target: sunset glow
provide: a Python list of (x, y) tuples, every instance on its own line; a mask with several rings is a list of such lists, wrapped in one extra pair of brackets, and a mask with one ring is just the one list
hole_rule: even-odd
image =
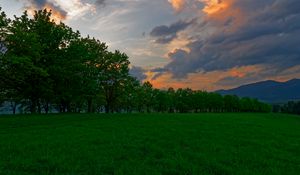
[(48, 4), (46, 4), (44, 8), (48, 10), (51, 10), (52, 14), (52, 18), (55, 22), (59, 22), (66, 19), (66, 14), (62, 14), (62, 13), (56, 10), (55, 9), (52, 5)]
[[(52, 14), (50, 18), (52, 19), (50, 20), (54, 20), (54, 22), (58, 23), (66, 19), (66, 14), (64, 14), (61, 12), (60, 12), (57, 10), (52, 5), (47, 3), (47, 4), (44, 5), (42, 9), (46, 9), (47, 11), (51, 11)], [(30, 15), (34, 15), (34, 14), (37, 9), (34, 7), (28, 7), (27, 10)]]
[(180, 11), (184, 6), (185, 2), (185, 0), (168, 0), (169, 2), (169, 4), (170, 2), (172, 6), (176, 11)]
[(201, 10), (205, 13), (209, 15), (212, 15), (224, 10), (228, 8), (229, 6), (229, 4), (225, 1), (227, 0), (199, 0), (204, 3), (205, 3), (205, 7)]

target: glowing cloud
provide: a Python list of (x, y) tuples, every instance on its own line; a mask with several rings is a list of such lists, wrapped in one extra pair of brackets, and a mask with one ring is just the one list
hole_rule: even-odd
[(49, 11), (50, 9), (52, 13), (51, 18), (53, 20), (56, 22), (59, 22), (65, 19), (66, 19), (66, 17), (67, 13), (65, 13), (62, 11), (60, 11), (56, 10), (56, 9), (53, 5), (49, 4), (46, 4), (43, 8), (43, 9), (47, 9)]
[(229, 3), (227, 1), (223, 0), (200, 0), (201, 3), (202, 1), (205, 5), (205, 7), (201, 10), (205, 13), (209, 15), (212, 15), (224, 10), (225, 10), (229, 7)]
[(184, 8), (185, 2), (185, 0), (168, 0), (168, 1), (176, 11), (180, 11)]
[(209, 15), (213, 15), (223, 11), (229, 8), (232, 0), (168, 0), (168, 1), (177, 12), (179, 12), (183, 10), (187, 4), (190, 4), (192, 8), (195, 7), (197, 7), (196, 3), (200, 3), (204, 4), (204, 6), (202, 10), (205, 14)]
[(83, 16), (84, 15), (88, 12), (95, 12), (95, 5), (91, 4), (92, 3), (83, 2), (80, 0), (67, 0), (69, 1), (61, 0), (26, 0), (25, 3), (25, 7), (28, 12), (33, 15), (35, 10), (47, 9), (49, 11), (51, 10), (52, 14), (51, 19), (57, 22), (71, 18)]
[(28, 0), (28, 3), (26, 7), (26, 11), (27, 9), (30, 15), (31, 14), (33, 15), (35, 10), (45, 9), (52, 12), (52, 14), (51, 19), (55, 21), (55, 22), (59, 22), (67, 18), (67, 12), (55, 3), (47, 1), (48, 0)]

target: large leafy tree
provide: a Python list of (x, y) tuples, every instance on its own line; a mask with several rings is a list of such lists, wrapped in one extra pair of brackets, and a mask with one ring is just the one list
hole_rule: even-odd
[(51, 11), (43, 10), (36, 11), (33, 20), (33, 25), (32, 30), (38, 37), (38, 43), (40, 43), (42, 47), (41, 51), (42, 53), (39, 61), (38, 66), (47, 72), (49, 76), (43, 79), (43, 83), (46, 83), (46, 88), (40, 87), (43, 90), (40, 95), (46, 110), (48, 110), (48, 103), (57, 103), (61, 111), (71, 110), (71, 97), (70, 93), (72, 93), (75, 86), (72, 82), (72, 78), (74, 78), (75, 73), (72, 68), (81, 62), (75, 57), (79, 52), (71, 54), (67, 52), (70, 45), (73, 41), (77, 40), (80, 36), (79, 32), (75, 32), (69, 27), (62, 23), (56, 24), (51, 18)]
[(129, 65), (130, 63), (126, 54), (119, 51), (114, 51), (116, 52), (110, 52), (106, 53), (102, 60), (98, 60), (100, 61), (97, 67), (98, 73), (98, 79), (100, 86), (104, 93), (105, 101), (105, 107), (106, 113), (114, 112), (118, 101), (117, 101), (122, 95), (122, 89), (124, 89), (125, 88), (129, 78), (130, 78), (129, 73)]
[(65, 51), (64, 49), (68, 46), (71, 40), (78, 38), (79, 34), (74, 32), (68, 27), (63, 24), (58, 25), (53, 21), (51, 19), (51, 11), (42, 10), (36, 11), (33, 18), (29, 17), (26, 11), (24, 13), (21, 17), (15, 17), (15, 18), (8, 27), (8, 33), (5, 39), (5, 43), (7, 48), (3, 61), (6, 69), (4, 70), (6, 76), (3, 76), (6, 88), (10, 92), (11, 96), (16, 96), (13, 94), (17, 94), (19, 98), (29, 102), (30, 110), (33, 113), (37, 112), (41, 113), (42, 105), (45, 104), (45, 111), (48, 111), (48, 105), (53, 97), (55, 88), (53, 88), (54, 82), (56, 77), (54, 73), (58, 67), (62, 66), (60, 58), (64, 55)]
[(8, 32), (5, 39), (5, 46), (7, 49), (3, 58), (4, 72), (2, 80), (6, 87), (7, 97), (12, 100), (23, 99), (29, 99), (31, 103), (31, 112), (35, 112), (35, 108), (37, 105), (39, 93), (43, 89), (39, 87), (40, 83), (44, 78), (48, 76), (47, 72), (38, 66), (38, 63), (40, 59), (42, 46), (38, 41), (38, 35), (31, 30), (32, 28), (33, 20), (29, 18), (27, 13), (25, 12), (21, 17), (15, 17), (15, 18), (8, 27)]
[(72, 90), (68, 93), (75, 94), (76, 99), (75, 100), (76, 103), (81, 105), (85, 103), (87, 104), (87, 112), (95, 112), (98, 103), (102, 101), (103, 97), (103, 89), (101, 89), (102, 81), (103, 77), (102, 72), (98, 70), (104, 67), (107, 51), (107, 45), (94, 38), (86, 37), (88, 38), (81, 38), (77, 40), (72, 41), (66, 53), (67, 53), (65, 58), (69, 59), (64, 66), (63, 70), (69, 72), (60, 79), (63, 84), (67, 81), (72, 82)]

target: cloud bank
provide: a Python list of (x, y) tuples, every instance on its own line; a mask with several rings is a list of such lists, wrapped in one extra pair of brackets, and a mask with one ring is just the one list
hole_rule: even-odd
[[(151, 36), (155, 38), (158, 36), (164, 39), (176, 39), (176, 31), (186, 32), (191, 41), (185, 46), (189, 49), (176, 48), (167, 54), (171, 62), (159, 69), (172, 74), (173, 78), (179, 79), (186, 78), (189, 74), (198, 73), (206, 73), (216, 71), (228, 71), (235, 68), (254, 66), (262, 68), (254, 71), (263, 71), (263, 75), (269, 75), (271, 72), (275, 74), (292, 68), (296, 66), (300, 65), (300, 38), (295, 36), (300, 36), (300, 1), (296, 0), (290, 0), (286, 1), (280, 0), (266, 0), (262, 1), (252, 0), (245, 0), (241, 1), (235, 0), (191, 0), (181, 4), (184, 5), (190, 3), (203, 4), (196, 7), (199, 12), (197, 25), (187, 31), (185, 27), (174, 28), (178, 30), (171, 30), (173, 26), (160, 26), (153, 29)], [(175, 9), (188, 10), (187, 7), (174, 7)], [(187, 24), (187, 22), (179, 21), (180, 24)], [(158, 42), (162, 44), (166, 44), (169, 42)], [(161, 71), (157, 73), (161, 74)]]

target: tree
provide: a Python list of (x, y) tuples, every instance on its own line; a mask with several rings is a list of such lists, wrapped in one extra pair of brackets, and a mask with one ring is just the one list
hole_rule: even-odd
[(7, 49), (2, 61), (4, 69), (3, 73), (2, 80), (6, 86), (7, 96), (10, 100), (14, 100), (19, 98), (26, 99), (31, 99), (31, 107), (35, 106), (37, 101), (36, 95), (37, 97), (41, 88), (37, 88), (38, 84), (37, 81), (43, 79), (47, 74), (44, 70), (38, 67), (36, 63), (37, 63), (40, 57), (41, 50), (41, 46), (38, 42), (38, 37), (35, 33), (30, 30), (32, 26), (32, 20), (28, 16), (26, 12), (20, 17), (15, 17), (11, 24), (8, 28), (8, 33), (5, 39), (5, 42)]
[(8, 27), (11, 21), (2, 10), (0, 6), (0, 57), (5, 53), (7, 48), (6, 49), (5, 43), (5, 39), (8, 33)]
[(175, 111), (175, 90), (173, 88), (169, 88), (167, 91), (168, 108), (168, 112), (170, 113), (174, 113)]
[(114, 53), (112, 52), (108, 52), (104, 55), (103, 59), (99, 60), (99, 62), (97, 66), (99, 84), (104, 93), (105, 101), (106, 102), (105, 107), (106, 113), (114, 112), (115, 111), (115, 107), (117, 103), (118, 98), (122, 95), (121, 90), (121, 89), (125, 87), (126, 85), (127, 80), (130, 78), (129, 73), (129, 65), (130, 63), (126, 54), (119, 51), (115, 51)]
[(298, 114), (299, 116), (300, 112), (300, 102), (298, 101), (299, 102), (293, 101), (289, 101), (289, 102), (283, 105), (281, 111), (285, 113), (296, 114)]
[(0, 104), (2, 104), (5, 100), (5, 95), (4, 93), (5, 89), (5, 85), (3, 79), (5, 77), (1, 76), (5, 74), (5, 67), (4, 63), (3, 56), (6, 51), (5, 43), (5, 39), (7, 34), (7, 28), (10, 22), (10, 21), (7, 17), (5, 13), (2, 10), (0, 6), (0, 76)]
[(168, 92), (168, 91), (156, 89), (155, 88), (153, 92), (154, 96), (154, 101), (153, 99), (154, 107), (155, 111), (159, 112), (163, 112), (168, 111), (170, 104), (171, 100), (170, 102), (170, 98)]
[(224, 107), (227, 112), (238, 112), (240, 110), (239, 97), (235, 95), (225, 95), (224, 98)]
[(175, 105), (178, 112), (183, 113), (189, 112), (192, 108), (192, 103), (193, 97), (192, 99), (193, 92), (190, 88), (184, 89), (181, 88), (177, 90), (175, 94), (175, 100), (176, 104)]
[[(107, 48), (106, 44), (99, 41), (94, 38), (82, 38), (71, 41), (69, 47), (67, 48), (63, 58), (61, 58), (62, 61), (60, 65), (64, 66), (60, 68), (60, 74), (57, 75), (57, 81), (62, 83), (57, 87), (60, 87), (61, 100), (62, 102), (66, 101), (70, 103), (73, 101), (76, 107), (77, 111), (81, 108), (86, 101), (87, 105), (87, 112), (95, 112), (96, 108), (95, 102), (101, 102), (96, 98), (100, 98), (102, 93), (103, 93), (100, 87), (100, 81), (102, 77), (98, 70), (102, 65), (104, 58), (107, 53)], [(64, 89), (70, 89), (70, 91), (66, 93), (63, 92)]]
[(146, 81), (148, 82), (143, 83), (142, 87), (141, 85), (140, 100), (140, 108), (141, 108), (140, 110), (144, 111), (145, 108), (147, 113), (151, 111), (151, 109), (153, 102), (154, 99), (153, 86), (150, 82)]
[(79, 55), (80, 51), (73, 55), (68, 52), (71, 42), (78, 40), (80, 36), (79, 31), (75, 32), (69, 27), (62, 23), (56, 24), (51, 18), (51, 11), (47, 11), (46, 9), (37, 11), (36, 10), (33, 21), (33, 26), (32, 30), (38, 35), (38, 41), (42, 46), (42, 55), (38, 65), (42, 68), (48, 72), (49, 76), (42, 81), (47, 83), (47, 88), (44, 88), (40, 98), (45, 102), (46, 109), (49, 103), (57, 103), (61, 112), (66, 111), (71, 112), (71, 104), (73, 95), (72, 94), (74, 89), (78, 90), (77, 89), (77, 83), (74, 82), (78, 80), (77, 71), (77, 66), (80, 62), (75, 55)]
[(220, 94), (216, 93), (209, 93), (207, 99), (207, 105), (209, 112), (222, 112), (224, 103), (223, 102), (223, 98)]

